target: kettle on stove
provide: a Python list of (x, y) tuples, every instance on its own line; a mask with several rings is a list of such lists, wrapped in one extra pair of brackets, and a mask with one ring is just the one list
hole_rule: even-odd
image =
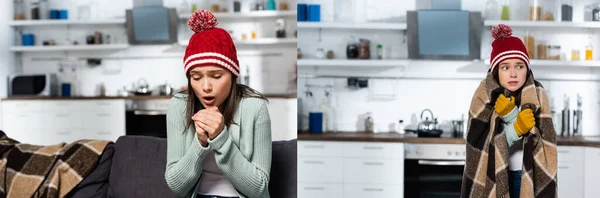
[[(438, 123), (437, 118), (435, 118), (431, 110), (429, 109), (424, 109), (421, 113), (421, 120), (423, 120), (418, 125), (416, 132), (417, 133), (419, 137), (440, 137), (443, 131), (438, 127)], [(431, 120), (427, 117), (426, 116), (424, 120), (422, 115), (426, 112), (429, 112), (431, 116)]]

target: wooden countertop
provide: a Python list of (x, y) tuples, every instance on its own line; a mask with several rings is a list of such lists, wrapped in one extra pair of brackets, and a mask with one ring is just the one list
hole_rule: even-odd
[[(160, 99), (169, 99), (173, 96), (150, 95), (152, 96), (129, 96), (125, 97), (121, 96), (87, 96), (65, 97), (34, 97), (36, 96), (28, 97), (15, 97), (3, 98), (2, 100), (8, 101), (21, 100), (93, 100), (116, 99), (137, 100)], [(297, 97), (296, 94), (264, 94), (265, 97), (270, 98), (277, 98), (292, 99)]]
[[(412, 133), (407, 134), (391, 133), (378, 133), (356, 132), (326, 132), (322, 134), (313, 134), (306, 132), (300, 132), (298, 135), (298, 140), (327, 141), (350, 141), (373, 142), (395, 142), (414, 143), (437, 144), (465, 144), (466, 140), (462, 138), (453, 138), (449, 137), (439, 138), (432, 138), (418, 137)], [(557, 137), (557, 144), (563, 146), (584, 146), (600, 148), (600, 136), (582, 136), (560, 137)]]

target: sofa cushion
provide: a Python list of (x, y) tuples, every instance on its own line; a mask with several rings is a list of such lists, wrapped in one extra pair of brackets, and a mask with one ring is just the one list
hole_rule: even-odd
[(114, 154), (115, 149), (112, 143), (106, 146), (95, 168), (73, 189), (65, 197), (80, 198), (103, 198), (107, 197), (108, 186), (110, 171)]
[(110, 173), (108, 192), (108, 197), (122, 198), (141, 197), (162, 197), (160, 198), (178, 197), (167, 185), (164, 177), (166, 166), (166, 156), (167, 144), (166, 139), (146, 136), (121, 136), (117, 141), (115, 145), (115, 153)]
[(272, 163), (270, 176), (269, 191), (271, 197), (280, 197), (293, 198), (297, 197), (297, 140), (293, 140), (281, 141), (274, 141), (272, 147)]

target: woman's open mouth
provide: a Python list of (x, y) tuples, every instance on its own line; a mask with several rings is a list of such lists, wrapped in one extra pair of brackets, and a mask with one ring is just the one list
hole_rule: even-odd
[(515, 86), (518, 85), (518, 81), (510, 81), (507, 83), (511, 86)]
[(213, 96), (204, 96), (206, 97), (202, 97), (202, 99), (205, 105), (209, 106), (213, 105), (215, 101), (215, 97)]

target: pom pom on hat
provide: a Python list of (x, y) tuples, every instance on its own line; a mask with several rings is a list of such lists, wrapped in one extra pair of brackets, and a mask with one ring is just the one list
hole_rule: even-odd
[(196, 33), (202, 32), (203, 31), (214, 28), (218, 23), (217, 18), (210, 11), (206, 10), (198, 10), (192, 14), (188, 21), (188, 25), (190, 29)]
[(512, 29), (507, 25), (503, 24), (499, 24), (499, 25), (493, 28), (491, 32), (492, 36), (495, 40), (500, 40), (505, 39), (511, 36), (512, 36)]

